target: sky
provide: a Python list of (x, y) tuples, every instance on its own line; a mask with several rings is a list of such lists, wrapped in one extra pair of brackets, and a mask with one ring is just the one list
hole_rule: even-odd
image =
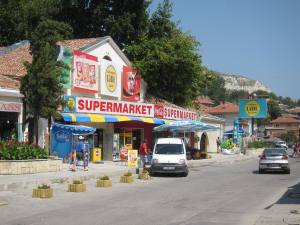
[[(300, 99), (300, 0), (171, 0), (173, 3), (173, 21), (180, 21), (179, 25), (183, 31), (190, 31), (201, 43), (200, 50), (203, 64), (210, 69), (227, 74), (243, 75), (249, 78), (259, 80), (277, 95), (288, 97), (295, 99)], [(149, 10), (152, 12), (162, 0), (153, 0)]]

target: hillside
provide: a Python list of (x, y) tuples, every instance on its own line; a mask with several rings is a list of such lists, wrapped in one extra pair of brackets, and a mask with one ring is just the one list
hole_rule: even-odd
[(237, 75), (232, 75), (222, 74), (218, 73), (224, 78), (225, 82), (225, 88), (228, 90), (243, 90), (249, 92), (247, 93), (251, 93), (260, 90), (270, 92), (272, 91), (265, 85), (261, 82), (257, 80), (250, 79), (246, 77)]

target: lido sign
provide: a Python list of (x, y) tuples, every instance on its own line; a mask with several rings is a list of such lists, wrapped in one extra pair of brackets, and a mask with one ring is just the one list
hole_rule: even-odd
[(260, 98), (258, 99), (240, 99), (239, 102), (239, 117), (242, 118), (266, 118), (267, 116), (267, 103), (266, 99)]

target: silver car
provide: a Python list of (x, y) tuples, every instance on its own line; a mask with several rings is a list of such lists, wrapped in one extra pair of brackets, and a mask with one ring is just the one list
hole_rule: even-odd
[(259, 165), (259, 173), (263, 173), (265, 171), (282, 171), (288, 174), (290, 174), (290, 170), (289, 159), (288, 154), (284, 148), (269, 148), (264, 150), (262, 155), (260, 156)]

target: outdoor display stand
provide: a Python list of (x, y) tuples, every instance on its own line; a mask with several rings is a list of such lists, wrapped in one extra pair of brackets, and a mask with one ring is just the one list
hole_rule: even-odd
[(57, 155), (58, 157), (63, 158), (67, 158), (74, 149), (79, 136), (83, 136), (87, 139), (92, 138), (93, 134), (96, 130), (95, 128), (79, 125), (69, 125), (63, 124), (55, 123), (52, 125), (51, 136), (51, 152)]

